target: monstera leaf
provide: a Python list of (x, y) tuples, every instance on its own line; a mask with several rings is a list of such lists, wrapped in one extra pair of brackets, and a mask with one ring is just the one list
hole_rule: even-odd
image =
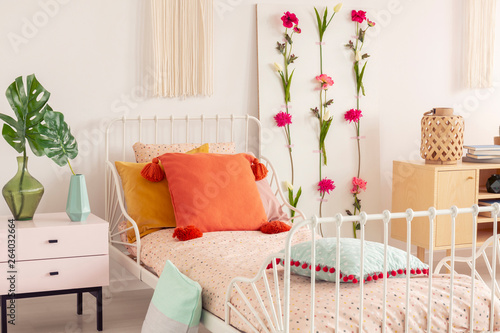
[(16, 116), (17, 120), (7, 115), (0, 113), (0, 117), (5, 123), (2, 130), (2, 135), (9, 144), (19, 153), (25, 153), (26, 149), (26, 140), (36, 156), (40, 156), (44, 155), (44, 149), (40, 145), (39, 141), (38, 126), (43, 119), (47, 106), (47, 102), (51, 94), (39, 83), (34, 74), (27, 76), (25, 87), (22, 77), (18, 77), (8, 88), (6, 92), (7, 99)]
[(53, 111), (51, 107), (48, 104), (43, 119), (43, 123), (39, 124), (37, 129), (40, 135), (39, 144), (44, 149), (44, 153), (56, 163), (60, 166), (63, 166), (67, 164), (69, 159), (74, 159), (78, 154), (78, 148), (77, 143), (70, 131), (69, 127), (65, 121), (62, 113)]

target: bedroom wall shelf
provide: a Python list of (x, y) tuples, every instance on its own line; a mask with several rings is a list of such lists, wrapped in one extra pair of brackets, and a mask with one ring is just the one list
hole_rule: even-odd
[[(488, 193), (485, 187), (486, 181), (492, 174), (500, 173), (500, 164), (478, 163), (459, 163), (455, 165), (432, 165), (426, 164), (422, 161), (393, 161), (392, 211), (403, 211), (410, 207), (414, 210), (427, 210), (430, 206), (439, 209), (447, 209), (454, 205), (458, 207), (469, 207), (481, 200), (500, 199), (500, 194)], [(423, 261), (425, 257), (425, 250), (432, 248), (436, 250), (446, 250), (449, 254), (451, 246), (451, 218), (447, 216), (438, 216), (434, 224), (432, 244), (429, 244), (429, 218), (415, 218), (412, 223), (411, 238), (412, 244), (417, 246), (417, 257)], [(456, 231), (455, 235), (457, 248), (470, 248), (472, 244), (472, 219), (470, 213), (457, 217)], [(478, 219), (477, 234), (477, 246), (483, 244), (493, 233), (493, 218), (481, 215)], [(406, 242), (406, 220), (396, 220), (392, 222), (391, 237), (398, 240)]]

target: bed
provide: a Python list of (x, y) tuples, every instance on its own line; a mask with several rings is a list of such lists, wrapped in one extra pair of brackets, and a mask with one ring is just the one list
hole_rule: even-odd
[[(236, 142), (239, 151), (251, 151), (265, 163), (270, 173), (267, 179), (283, 208), (290, 208), (283, 195), (278, 177), (271, 163), (260, 155), (261, 126), (258, 120), (252, 117), (215, 116), (211, 117), (121, 118), (111, 123), (106, 133), (106, 218), (110, 223), (110, 252), (112, 257), (145, 283), (154, 288), (166, 259), (171, 260), (178, 269), (203, 287), (203, 306), (202, 323), (213, 332), (279, 332), (308, 331), (313, 327), (315, 332), (401, 332), (405, 331), (466, 332), (472, 326), (474, 331), (500, 331), (500, 308), (495, 274), (498, 250), (498, 235), (494, 235), (479, 249), (473, 244), (473, 255), (466, 258), (456, 256), (453, 245), (450, 258), (445, 258), (434, 268), (428, 267), (433, 274), (421, 274), (417, 277), (387, 278), (361, 283), (335, 283), (315, 280), (317, 269), (309, 269), (311, 277), (292, 274), (292, 261), (292, 245), (310, 241), (311, 247), (309, 266), (316, 267), (316, 247), (319, 237), (317, 231), (321, 224), (335, 223), (337, 231), (337, 249), (341, 248), (341, 224), (358, 220), (361, 224), (360, 263), (365, 263), (365, 225), (377, 220), (384, 222), (384, 238), (381, 274), (388, 275), (387, 256), (388, 230), (391, 220), (404, 217), (410, 225), (414, 216), (428, 216), (432, 224), (436, 215), (451, 214), (453, 222), (457, 214), (472, 214), (475, 225), (478, 212), (489, 210), (498, 215), (499, 206), (441, 210), (432, 209), (428, 211), (378, 214), (307, 219), (301, 211), (296, 212), (292, 231), (267, 236), (257, 231), (227, 231), (206, 233), (202, 238), (180, 243), (172, 238), (173, 229), (158, 230), (130, 243), (122, 236), (130, 230), (139, 235), (138, 227), (127, 213), (119, 178), (113, 164), (115, 160), (134, 160), (129, 148), (136, 142), (187, 142), (227, 141)], [(492, 284), (488, 287), (476, 271), (476, 261), (480, 258), (485, 261), (491, 275)], [(472, 274), (462, 275), (455, 272), (456, 262), (467, 262)], [(492, 248), (493, 258), (491, 262), (486, 254), (486, 248)], [(341, 271), (332, 273), (336, 281), (341, 280)], [(410, 271), (410, 256), (405, 256), (406, 268)], [(360, 276), (365, 277), (364, 265), (360, 265)], [(433, 263), (433, 253), (429, 252), (429, 261)], [(337, 262), (343, 263), (337, 250)], [(407, 253), (412, 249), (408, 241)], [(129, 221), (131, 226), (127, 228), (125, 221)]]

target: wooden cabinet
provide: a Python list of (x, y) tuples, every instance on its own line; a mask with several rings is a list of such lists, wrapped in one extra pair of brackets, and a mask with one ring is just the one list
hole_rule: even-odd
[[(488, 199), (500, 199), (500, 194), (493, 194), (486, 191), (485, 185), (487, 180), (492, 174), (500, 173), (500, 164), (476, 163), (460, 163), (456, 165), (443, 165), (425, 164), (424, 161), (418, 162), (410, 162), (394, 161), (393, 170), (392, 212), (404, 211), (409, 208), (416, 210), (426, 210), (431, 207), (439, 209), (447, 209), (454, 205), (460, 208), (469, 207), (481, 200)], [(415, 218), (412, 223), (411, 232), (412, 244), (417, 245), (417, 255), (422, 261), (425, 256), (425, 249), (451, 249), (451, 216), (438, 216), (435, 221), (432, 241), (429, 240), (429, 218)], [(472, 243), (473, 227), (471, 214), (460, 214), (456, 220), (456, 247), (470, 247)], [(478, 226), (477, 241), (480, 246), (492, 233), (493, 219), (486, 216), (478, 218)], [(406, 220), (393, 220), (391, 228), (391, 237), (406, 242)]]

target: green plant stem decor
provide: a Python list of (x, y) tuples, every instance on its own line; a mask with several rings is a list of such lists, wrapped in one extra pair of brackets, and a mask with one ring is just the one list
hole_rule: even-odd
[(6, 184), (3, 188), (2, 193), (15, 220), (31, 220), (36, 210), (44, 192), (44, 188), (41, 183), (37, 180), (28, 172), (27, 165), (28, 158), (26, 155), (17, 157), (18, 170), (15, 176), (10, 180)]

